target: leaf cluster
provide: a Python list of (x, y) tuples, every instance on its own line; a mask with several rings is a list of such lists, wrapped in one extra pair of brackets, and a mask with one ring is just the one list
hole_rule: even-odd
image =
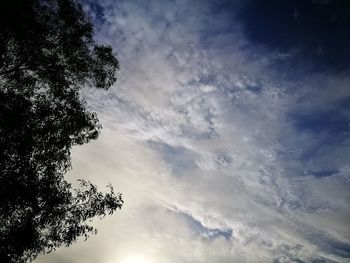
[(0, 2), (0, 165), (0, 262), (26, 262), (35, 258), (39, 253), (48, 252), (62, 245), (71, 245), (80, 236), (87, 236), (96, 230), (86, 222), (97, 216), (102, 217), (121, 208), (123, 201), (120, 194), (116, 194), (110, 185), (107, 193), (99, 192), (91, 182), (81, 181), (80, 188), (75, 189), (65, 180), (64, 175), (71, 167), (71, 146), (87, 143), (91, 140), (97, 139), (101, 126), (95, 113), (88, 110), (85, 102), (80, 95), (80, 90), (84, 87), (107, 89), (115, 83), (119, 63), (111, 47), (95, 43), (93, 36), (93, 25), (78, 3), (73, 0), (12, 0)]

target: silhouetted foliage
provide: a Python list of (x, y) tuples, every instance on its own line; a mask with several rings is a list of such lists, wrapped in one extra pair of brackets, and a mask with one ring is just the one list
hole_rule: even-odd
[(89, 182), (81, 181), (80, 188), (74, 189), (64, 180), (64, 175), (71, 167), (70, 151), (72, 146), (86, 143), (98, 137), (101, 126), (94, 112), (89, 112), (79, 93), (81, 87), (94, 87), (107, 90), (116, 80), (115, 72), (120, 68), (111, 46), (97, 45), (93, 39), (93, 25), (78, 3), (73, 0), (13, 0), (1, 1), (0, 8), (0, 231), (0, 262), (27, 262), (36, 257), (38, 253), (48, 252), (57, 247), (71, 244), (80, 236), (87, 236), (95, 231), (87, 222), (94, 217), (112, 213), (123, 205), (121, 195), (113, 193), (113, 188), (109, 185), (109, 192), (104, 194), (100, 192)]

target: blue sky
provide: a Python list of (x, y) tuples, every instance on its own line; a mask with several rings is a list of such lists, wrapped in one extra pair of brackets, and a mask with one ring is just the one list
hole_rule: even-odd
[(83, 94), (91, 108), (97, 112), (104, 128), (100, 138), (95, 142), (74, 149), (72, 170), (67, 178), (73, 181), (82, 177), (98, 183), (102, 187), (110, 182), (123, 194), (126, 204), (118, 215), (94, 222), (100, 232), (86, 242), (80, 241), (75, 245), (38, 258), (37, 262), (165, 263), (212, 262), (350, 262), (350, 163), (350, 97), (349, 50), (350, 40), (349, 5), (339, 1), (202, 1), (190, 0), (156, 1), (85, 0), (84, 7), (96, 24), (96, 40), (110, 44), (116, 50), (121, 66), (118, 83), (107, 92), (88, 89)]

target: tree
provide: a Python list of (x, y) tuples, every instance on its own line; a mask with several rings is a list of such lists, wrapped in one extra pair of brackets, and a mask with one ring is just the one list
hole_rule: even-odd
[(70, 153), (72, 146), (86, 143), (97, 138), (101, 127), (95, 113), (87, 110), (86, 103), (80, 96), (79, 91), (84, 87), (107, 89), (116, 82), (115, 72), (119, 69), (118, 61), (110, 46), (96, 44), (93, 38), (93, 25), (78, 3), (73, 0), (13, 0), (0, 2), (0, 165), (0, 262), (26, 262), (32, 260), (40, 253), (49, 252), (59, 246), (72, 244), (80, 236), (88, 237), (89, 233), (94, 233), (95, 229), (87, 223), (94, 217), (111, 214), (122, 206), (123, 202), (120, 194), (115, 194), (111, 185), (107, 193), (99, 192), (92, 183), (81, 180), (79, 189), (74, 189), (64, 178), (65, 173), (71, 168), (71, 158)]

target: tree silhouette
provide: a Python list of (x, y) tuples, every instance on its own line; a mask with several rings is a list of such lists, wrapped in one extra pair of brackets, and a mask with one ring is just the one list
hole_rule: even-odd
[(12, 0), (0, 2), (0, 165), (0, 262), (27, 262), (35, 258), (39, 253), (48, 252), (62, 245), (70, 245), (80, 236), (87, 238), (89, 233), (94, 233), (95, 229), (87, 223), (92, 217), (111, 214), (122, 206), (123, 202), (120, 194), (115, 194), (111, 185), (107, 193), (100, 193), (92, 183), (81, 180), (79, 189), (73, 189), (71, 185), (65, 181), (64, 175), (71, 167), (71, 146), (84, 144), (98, 137), (101, 127), (95, 113), (86, 110), (86, 104), (79, 94), (81, 87), (89, 87), (107, 89), (117, 80), (115, 74), (119, 67), (118, 61), (110, 46), (100, 45), (93, 40), (93, 25), (78, 3), (73, 0)]

